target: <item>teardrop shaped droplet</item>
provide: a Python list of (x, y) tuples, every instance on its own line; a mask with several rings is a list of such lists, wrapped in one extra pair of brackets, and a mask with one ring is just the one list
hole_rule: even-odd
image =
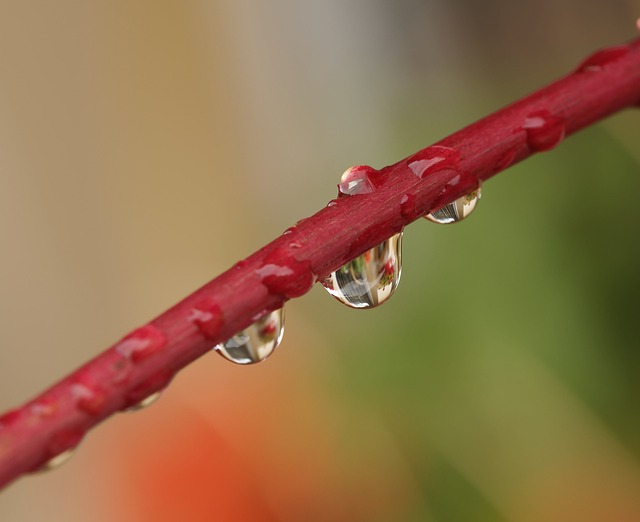
[(72, 448), (61, 453), (55, 456), (50, 459), (44, 464), (37, 469), (38, 472), (50, 471), (59, 467), (68, 461), (75, 454), (76, 448)]
[(401, 275), (401, 255), (402, 231), (382, 243), (347, 263), (339, 269), (320, 281), (329, 293), (345, 305), (355, 308), (370, 308), (380, 305), (390, 298), (398, 286)]
[(271, 355), (281, 342), (284, 331), (284, 309), (282, 308), (270, 313), (259, 319), (249, 327), (241, 331), (225, 342), (217, 345), (214, 349), (222, 356), (232, 362), (243, 365), (256, 363), (264, 360)]
[(449, 224), (458, 222), (464, 219), (473, 212), (476, 207), (477, 203), (481, 197), (481, 190), (480, 187), (467, 195), (460, 198), (436, 211), (435, 211), (423, 217), (435, 223), (442, 224)]
[(149, 395), (139, 402), (131, 406), (126, 409), (127, 412), (136, 412), (145, 408), (146, 408), (156, 402), (160, 397), (163, 392), (159, 391)]

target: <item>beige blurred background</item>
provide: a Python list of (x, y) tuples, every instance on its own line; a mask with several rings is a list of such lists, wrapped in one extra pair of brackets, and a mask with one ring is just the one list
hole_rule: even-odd
[[(406, 230), (403, 281), (393, 299), (379, 309), (362, 312), (344, 308), (320, 288), (287, 306), (287, 330), (280, 352), (255, 368), (234, 367), (212, 353), (181, 373), (156, 405), (136, 415), (118, 415), (88, 435), (76, 457), (57, 471), (20, 480), (0, 494), (0, 521), (330, 520), (397, 521), (640, 521), (640, 452), (638, 318), (639, 265), (640, 123), (637, 111), (621, 114), (488, 182), (474, 217), (452, 228), (417, 222)], [(571, 70), (590, 50), (634, 38), (638, 2), (466, 1), (142, 1), (0, 1), (0, 410), (19, 404), (326, 203), (343, 169), (354, 164), (388, 165)]]

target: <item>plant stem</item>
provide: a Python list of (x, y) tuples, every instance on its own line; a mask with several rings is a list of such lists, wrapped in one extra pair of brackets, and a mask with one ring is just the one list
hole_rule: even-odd
[(0, 417), (0, 488), (22, 474), (40, 468), (53, 457), (76, 446), (89, 429), (117, 411), (130, 408), (169, 383), (176, 372), (250, 324), (267, 311), (279, 309), (286, 300), (306, 294), (318, 277), (325, 276), (350, 260), (402, 230), (408, 223), (476, 189), (480, 183), (535, 152), (552, 149), (566, 136), (622, 109), (640, 104), (640, 38), (627, 44), (599, 51), (583, 62), (576, 71), (397, 163), (379, 170), (361, 168), (372, 191), (340, 199), (304, 220), (249, 257), (240, 262), (143, 327), (134, 332), (25, 405)]

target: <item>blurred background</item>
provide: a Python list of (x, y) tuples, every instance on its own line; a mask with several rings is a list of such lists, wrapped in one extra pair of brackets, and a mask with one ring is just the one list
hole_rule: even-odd
[[(459, 226), (437, 226), (422, 219), (405, 230), (403, 280), (395, 296), (378, 310), (358, 311), (342, 306), (317, 285), (305, 298), (288, 303), (284, 343), (272, 358), (254, 367), (237, 367), (211, 353), (182, 372), (155, 405), (139, 413), (118, 415), (90, 433), (73, 459), (56, 471), (22, 479), (0, 494), (1, 521), (431, 521), (640, 521), (639, 311), (640, 119), (630, 110), (574, 136), (550, 153), (537, 156), (488, 181), (475, 214)], [(0, 410), (22, 403), (132, 330), (333, 199), (340, 174), (350, 165), (366, 163), (378, 168), (396, 161), (573, 69), (591, 51), (635, 37), (638, 2), (393, 0), (303, 1), (0, 0)]]

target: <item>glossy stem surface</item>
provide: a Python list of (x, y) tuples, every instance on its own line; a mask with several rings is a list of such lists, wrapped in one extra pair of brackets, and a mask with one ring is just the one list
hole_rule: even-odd
[(315, 281), (402, 230), (405, 225), (475, 190), (481, 182), (537, 151), (549, 150), (570, 134), (624, 108), (640, 105), (640, 38), (629, 43), (600, 51), (587, 58), (574, 72), (400, 162), (377, 171), (370, 169), (371, 192), (339, 199), (298, 224), (254, 254), (240, 262), (143, 327), (134, 332), (28, 403), (0, 417), (0, 488), (21, 475), (42, 466), (53, 457), (76, 446), (88, 430), (112, 414), (136, 405), (153, 393), (166, 387), (176, 372), (250, 324), (260, 315), (281, 307), (286, 300), (305, 294)]

